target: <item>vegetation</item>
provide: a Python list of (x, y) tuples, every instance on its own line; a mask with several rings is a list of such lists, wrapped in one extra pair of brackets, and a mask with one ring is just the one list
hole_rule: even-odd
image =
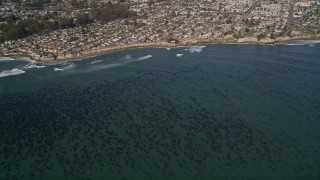
[(80, 1), (74, 0), (72, 0), (71, 3), (71, 5), (75, 8), (79, 8), (80, 9), (89, 7), (88, 6), (87, 0)]
[(232, 23), (232, 19), (233, 18), (229, 17), (228, 18), (226, 21), (227, 24), (231, 24)]
[(258, 20), (250, 19), (250, 20), (246, 18), (247, 19), (243, 19), (242, 22), (244, 22), (247, 26), (252, 27), (259, 25), (261, 22), (261, 21), (259, 18)]
[(148, 5), (150, 9), (155, 2), (153, 1), (155, 0), (150, 0), (147, 2)]
[(270, 36), (271, 39), (276, 39), (277, 37), (273, 32)]
[(136, 16), (136, 13), (129, 10), (129, 6), (120, 4), (109, 4), (105, 6), (98, 8), (92, 10), (92, 15), (93, 19), (106, 23), (117, 19), (129, 18), (130, 17)]
[(88, 14), (82, 14), (78, 16), (76, 22), (75, 21), (76, 26), (84, 26), (93, 22), (93, 19), (90, 18)]
[(266, 38), (266, 35), (264, 34), (259, 34), (257, 37), (258, 41), (260, 41), (262, 39)]
[[(42, 18), (37, 18), (39, 19), (32, 19), (23, 21), (19, 20), (14, 22), (8, 22), (8, 24), (1, 25), (0, 28), (3, 34), (2, 33), (2, 38), (0, 38), (0, 43), (1, 43), (7, 40), (14, 40), (26, 37), (33, 34), (40, 33), (53, 30), (75, 27), (76, 25), (73, 18), (65, 18), (51, 19), (47, 20)], [(79, 25), (83, 25), (81, 22)]]
[(214, 29), (215, 30), (217, 31), (222, 29), (222, 27), (220, 26), (215, 26)]
[[(91, 14), (86, 14), (88, 13), (78, 15), (75, 19), (73, 18), (65, 18), (59, 17), (57, 13), (55, 14), (49, 14), (43, 17), (39, 17), (31, 18), (28, 20), (19, 20), (16, 16), (12, 15), (5, 18), (0, 18), (1, 21), (7, 22), (7, 24), (3, 24), (0, 26), (0, 30), (3, 34), (0, 34), (0, 44), (7, 40), (14, 40), (26, 37), (33, 34), (60, 29), (63, 29), (75, 27), (83, 27), (91, 23), (95, 20), (101, 21), (102, 23), (106, 23), (114, 20), (119, 19), (131, 17), (137, 15), (130, 11), (128, 6), (120, 4), (109, 4), (105, 6), (98, 8), (92, 10)], [(40, 1), (34, 1), (31, 3), (44, 2), (48, 2), (39, 0)]]

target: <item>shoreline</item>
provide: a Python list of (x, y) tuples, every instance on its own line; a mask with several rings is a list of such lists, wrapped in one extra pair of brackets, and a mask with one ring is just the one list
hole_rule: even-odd
[(120, 45), (116, 46), (108, 47), (97, 49), (92, 49), (84, 51), (83, 51), (81, 55), (76, 55), (68, 57), (62, 57), (55, 59), (49, 58), (51, 59), (44, 59), (34, 60), (40, 62), (45, 62), (64, 61), (72, 61), (79, 60), (83, 59), (97, 56), (114, 52), (130, 49), (146, 48), (151, 47), (167, 48), (171, 47), (170, 48), (178, 47), (174, 44), (164, 42), (160, 41), (162, 42), (156, 42), (138, 43), (134, 44)]
[(58, 56), (57, 58), (51, 57), (53, 58), (45, 58), (33, 59), (31, 55), (22, 53), (20, 54), (5, 56), (3, 57), (22, 56), (26, 56), (35, 61), (44, 63), (49, 62), (70, 61), (74, 61), (83, 59), (97, 56), (110, 53), (129, 49), (148, 48), (172, 48), (188, 46), (196, 45), (215, 44), (246, 44), (267, 45), (271, 45), (284, 43), (292, 41), (307, 40), (320, 40), (320, 36), (298, 36), (294, 37), (279, 37), (276, 39), (261, 39), (260, 41), (256, 38), (251, 37), (245, 38), (238, 38), (240, 39), (232, 38), (209, 38), (205, 39), (201, 38), (193, 38), (181, 40), (177, 43), (170, 43), (166, 41), (152, 42), (146, 42), (131, 44), (119, 45), (110, 47), (100, 48), (99, 49), (95, 48), (88, 50), (83, 51), (80, 55), (64, 56)]

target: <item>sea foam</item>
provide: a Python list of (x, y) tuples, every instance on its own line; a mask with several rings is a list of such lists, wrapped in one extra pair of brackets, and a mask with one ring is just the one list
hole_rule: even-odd
[(15, 61), (15, 59), (10, 57), (0, 57), (0, 62), (11, 61)]
[(72, 63), (68, 65), (60, 68), (54, 68), (54, 71), (63, 71), (73, 69), (76, 65), (73, 63)]
[(28, 57), (16, 56), (14, 57), (0, 57), (0, 62), (9, 61), (23, 61), (32, 63), (36, 63), (37, 62), (33, 60)]
[(136, 60), (141, 61), (139, 60), (144, 60), (154, 57), (151, 55), (148, 55), (140, 57)]
[(123, 57), (123, 59), (128, 60), (132, 60), (133, 58), (129, 55), (127, 55)]
[(320, 44), (320, 40), (302, 40), (298, 41), (294, 41), (286, 43), (285, 44), (285, 45), (294, 46), (302, 46), (306, 45), (313, 46), (317, 44)]
[(54, 71), (63, 71), (65, 69), (58, 68), (54, 68)]
[(184, 55), (182, 54), (176, 54), (177, 57), (182, 57)]
[(28, 57), (15, 57), (16, 60), (20, 61), (24, 61), (33, 63), (37, 62), (33, 60)]
[(102, 62), (102, 60), (95, 60), (89, 63), (93, 65), (94, 64), (96, 64)]
[(197, 52), (198, 53), (202, 52), (203, 48), (207, 47), (205, 46), (192, 46), (188, 48), (188, 51), (192, 53)]
[[(90, 68), (85, 70), (80, 71), (83, 72), (90, 72), (98, 70), (103, 70), (116, 67), (123, 66), (131, 63), (137, 61), (144, 60), (148, 59), (152, 57), (152, 55), (143, 56), (136, 59), (129, 55), (127, 55), (120, 58), (113, 62), (108, 62), (105, 64), (94, 65)], [(56, 70), (60, 70), (60, 71), (62, 70), (58, 69)]]
[(17, 75), (25, 73), (26, 72), (20, 69), (15, 68), (11, 70), (7, 70), (0, 72), (0, 79), (1, 77), (12, 76)]
[(41, 68), (45, 68), (47, 66), (39, 66), (35, 64), (29, 64), (25, 66), (21, 69), (30, 69), (37, 68), (37, 69)]

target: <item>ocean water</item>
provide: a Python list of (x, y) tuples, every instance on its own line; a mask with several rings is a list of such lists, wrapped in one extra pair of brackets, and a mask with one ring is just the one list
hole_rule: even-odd
[(249, 45), (225, 45), (217, 44), (169, 49), (161, 48), (148, 48), (122, 51), (71, 62), (38, 63), (22, 57), (0, 58), (0, 179), (44, 179), (159, 180), (183, 179), (202, 180), (221, 179), (225, 180), (254, 179), (320, 179), (320, 44), (314, 41), (300, 41), (271, 46)]

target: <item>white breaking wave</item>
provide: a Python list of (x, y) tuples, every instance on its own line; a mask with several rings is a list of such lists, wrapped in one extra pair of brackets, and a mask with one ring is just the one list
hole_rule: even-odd
[(33, 60), (28, 57), (16, 56), (14, 57), (0, 57), (0, 62), (7, 61), (23, 61), (33, 63), (37, 62)]
[(207, 47), (205, 46), (192, 46), (188, 48), (188, 51), (192, 53), (196, 52), (199, 53), (203, 50), (203, 48)]
[(320, 44), (320, 40), (305, 40), (307, 41), (302, 41), (302, 43), (310, 45)]
[(37, 61), (32, 60), (28, 57), (15, 57), (16, 60), (29, 62), (34, 63)]
[(63, 71), (65, 69), (55, 68), (54, 67), (54, 71)]
[(66, 70), (74, 68), (76, 65), (73, 63), (72, 63), (68, 65), (62, 68), (62, 69)]
[[(94, 71), (107, 69), (122, 66), (127, 65), (133, 62), (144, 60), (154, 57), (152, 55), (148, 55), (137, 58), (133, 58), (129, 55), (128, 55), (121, 57), (113, 62), (109, 61), (108, 64), (96, 64), (101, 62), (105, 60), (95, 60), (89, 63), (93, 65), (84, 69), (78, 69), (73, 71), (73, 73), (81, 73), (92, 72)], [(57, 66), (52, 69), (55, 71), (64, 71), (72, 69), (77, 65), (73, 63), (69, 64), (68, 62), (64, 62), (57, 67)]]
[(63, 65), (64, 62), (60, 62), (56, 61), (57, 62), (46, 62), (45, 64), (48, 66)]
[(170, 48), (166, 48), (168, 51), (172, 49)]
[(140, 57), (136, 60), (141, 61), (139, 60), (144, 60), (154, 57), (151, 55), (148, 55)]
[(47, 66), (38, 66), (35, 64), (30, 64), (25, 66), (21, 69), (30, 69), (35, 68), (39, 69), (40, 68), (44, 68)]
[(76, 65), (73, 63), (70, 64), (64, 67), (60, 68), (54, 68), (54, 71), (63, 71), (71, 69), (75, 67)]
[(0, 77), (4, 77), (9, 76), (17, 75), (25, 73), (25, 71), (15, 68), (11, 70), (7, 70), (0, 72)]
[(0, 62), (9, 61), (15, 61), (15, 59), (14, 58), (6, 57), (0, 57)]
[[(64, 63), (63, 61), (61, 65), (68, 66), (66, 65), (70, 65), (70, 62), (66, 61), (64, 61)], [(72, 64), (72, 63), (71, 62), (71, 64)]]
[(285, 43), (285, 45), (294, 46), (301, 46), (305, 45), (314, 46), (316, 44), (320, 44), (320, 40), (300, 40), (302, 41), (297, 41)]
[(83, 72), (90, 72), (98, 70), (102, 70), (117, 67), (127, 65), (133, 62), (143, 60), (148, 59), (152, 57), (152, 55), (143, 56), (136, 59), (133, 58), (129, 55), (127, 55), (119, 59), (114, 62), (106, 64), (104, 64), (93, 66), (89, 69), (80, 71)]
[(128, 63), (121, 62), (123, 63), (118, 63), (108, 64), (100, 66), (95, 67), (94, 69), (90, 69), (89, 71), (99, 70), (112, 68), (115, 67), (121, 66), (126, 64)]
[(81, 72), (92, 72), (98, 70), (102, 70), (116, 67), (125, 65), (130, 63), (134, 61), (132, 60), (124, 59), (126, 60), (120, 60), (116, 62), (108, 64), (94, 65), (88, 69), (78, 71)]
[(134, 59), (129, 55), (125, 55), (127, 56), (123, 57), (123, 59), (130, 60)]
[(96, 64), (102, 62), (102, 60), (95, 60), (90, 63), (91, 64)]
[(176, 54), (177, 57), (182, 57), (184, 55), (182, 54)]
[(284, 45), (291, 46), (303, 46), (305, 44), (297, 44), (289, 43)]

